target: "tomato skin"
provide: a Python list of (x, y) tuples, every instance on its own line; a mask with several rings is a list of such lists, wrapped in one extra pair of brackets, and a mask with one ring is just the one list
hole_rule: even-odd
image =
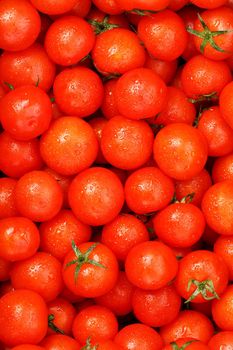
[(12, 138), (10, 134), (6, 132), (2, 132), (0, 135), (0, 167), (1, 171), (8, 176), (15, 178), (18, 178), (30, 171), (42, 169), (43, 162), (39, 150), (39, 140), (35, 139), (28, 141), (19, 141)]
[[(66, 256), (63, 263), (63, 268), (62, 273), (65, 284), (74, 294), (85, 297), (91, 298), (100, 296), (110, 291), (114, 286), (117, 280), (119, 271), (118, 264), (116, 257), (108, 247), (104, 245), (99, 243), (94, 250), (90, 255), (90, 259), (93, 259), (98, 262), (105, 266), (105, 268), (86, 263), (82, 265), (80, 270), (76, 282), (75, 279), (75, 265), (65, 266), (77, 257), (72, 249)], [(78, 247), (83, 254), (88, 248), (94, 244), (93, 242), (88, 242), (80, 244)]]
[(166, 244), (172, 247), (178, 247), (183, 248), (190, 247), (197, 242), (201, 237), (204, 231), (205, 227), (205, 220), (204, 216), (199, 208), (192, 204), (188, 203), (174, 203), (169, 205), (158, 213), (157, 213), (153, 219), (153, 224), (155, 232), (158, 238)]
[(61, 188), (53, 177), (44, 171), (33, 171), (27, 173), (18, 180), (15, 190), (15, 195), (16, 207), (20, 214), (34, 221), (43, 222), (52, 219), (60, 210), (62, 206), (63, 200), (63, 196)]
[(205, 194), (202, 201), (202, 210), (206, 220), (207, 224), (215, 231), (220, 234), (225, 235), (232, 235), (233, 224), (232, 221), (232, 215), (233, 191), (233, 180), (226, 180), (215, 184), (208, 189)]
[(134, 350), (140, 349), (147, 350), (162, 350), (163, 342), (158, 332), (152, 328), (143, 324), (138, 323), (134, 323), (129, 325), (122, 328), (114, 338), (114, 342), (118, 345), (122, 347), (122, 350), (129, 350), (127, 349)]
[[(46, 304), (40, 295), (32, 291), (22, 289), (10, 292), (1, 297), (0, 302), (0, 340), (5, 344), (10, 347), (26, 343), (37, 344), (43, 339), (47, 331), (47, 321), (48, 313)], [(33, 318), (33, 324), (31, 321)]]
[(73, 15), (78, 16), (83, 18), (86, 17), (90, 10), (92, 3), (92, 1), (90, 0), (84, 0), (86, 1), (80, 0), (76, 0), (76, 2), (74, 6), (69, 12), (70, 15)]
[(202, 55), (198, 55), (191, 58), (184, 66), (181, 76), (181, 80), (183, 89), (186, 95), (191, 98), (195, 99), (203, 95), (208, 95), (214, 93), (218, 96), (223, 89), (232, 79), (231, 72), (229, 67), (226, 62), (222, 61), (214, 61), (207, 58)]
[(48, 91), (51, 87), (53, 83), (55, 76), (55, 66), (46, 53), (45, 49), (40, 45), (40, 44), (36, 43), (28, 48), (22, 51), (12, 52), (8, 51), (4, 51), (0, 58), (0, 69), (1, 83), (6, 89), (7, 87), (4, 82), (11, 84), (16, 88), (25, 85), (36, 85), (38, 82), (38, 86), (45, 91)]
[(97, 8), (105, 13), (112, 15), (117, 15), (122, 13), (123, 11), (119, 5), (118, 4), (116, 0), (92, 0), (93, 3)]
[[(227, 286), (229, 277), (227, 266), (224, 261), (220, 256), (215, 253), (205, 250), (196, 250), (188, 254), (181, 260), (179, 264), (179, 268), (177, 276), (175, 283), (176, 288), (178, 292), (183, 298), (187, 300), (193, 293), (197, 288), (193, 283), (188, 291), (188, 285), (190, 280), (196, 280), (200, 282), (207, 280), (211, 280), (214, 286), (214, 290), (219, 296), (223, 293)], [(191, 301), (194, 303), (207, 302), (200, 293)], [(212, 292), (211, 293), (207, 292), (207, 297), (212, 297), (214, 296)]]
[(131, 119), (143, 119), (155, 116), (155, 115), (161, 111), (165, 102), (167, 89), (165, 84), (161, 78), (155, 73), (151, 69), (145, 68), (136, 68), (138, 69), (133, 69), (123, 74), (118, 80), (116, 86), (116, 95), (117, 107), (121, 115)]
[(14, 350), (44, 350), (44, 348), (40, 346), (27, 344), (23, 344), (25, 345), (20, 345), (13, 348), (11, 349)]
[(232, 167), (233, 161), (233, 155), (232, 153), (225, 156), (219, 157), (216, 159), (213, 165), (212, 172), (212, 178), (214, 183), (217, 183), (226, 180), (233, 180), (233, 165)]
[(221, 299), (217, 300), (214, 300), (212, 304), (212, 316), (216, 324), (221, 330), (226, 331), (233, 331), (233, 311), (232, 304), (233, 286), (229, 285), (221, 296)]
[(54, 218), (48, 221), (42, 223), (39, 228), (41, 241), (40, 246), (43, 251), (51, 254), (59, 260), (64, 260), (65, 256), (70, 250), (72, 240), (78, 245), (85, 242), (89, 240), (91, 236), (91, 227), (80, 222), (74, 215), (70, 210), (61, 210)]
[(233, 332), (231, 331), (220, 331), (211, 338), (208, 344), (210, 350), (221, 350), (221, 348), (224, 350), (225, 346), (227, 350), (227, 347), (233, 347)]
[(0, 119), (3, 127), (11, 136), (20, 141), (28, 141), (35, 138), (43, 133), (48, 129), (52, 116), (52, 109), (51, 102), (47, 94), (43, 90), (38, 87), (27, 85), (17, 88), (7, 93), (0, 101)]
[(221, 256), (228, 268), (229, 272), (229, 279), (232, 280), (233, 280), (233, 269), (232, 265), (233, 257), (232, 251), (233, 243), (233, 237), (231, 236), (225, 236), (221, 235), (221, 236), (217, 238), (216, 242), (214, 244), (214, 251), (217, 255)]
[(76, 217), (81, 221), (89, 225), (96, 226), (103, 225), (111, 221), (119, 214), (124, 202), (124, 196), (123, 187), (118, 177), (111, 171), (107, 169), (99, 167), (94, 167), (83, 171), (75, 177), (70, 186), (68, 195), (70, 206)]
[(146, 59), (144, 67), (147, 68), (152, 69), (155, 73), (159, 75), (162, 80), (167, 84), (171, 83), (175, 75), (177, 68), (178, 64), (178, 60), (169, 61), (165, 61), (156, 59), (150, 55), (148, 53), (146, 56)]
[(46, 34), (44, 43), (46, 51), (51, 60), (60, 65), (65, 66), (73, 65), (77, 63), (82, 60), (85, 56), (89, 54), (93, 47), (95, 42), (95, 38), (94, 33), (90, 25), (86, 21), (81, 18), (73, 16), (64, 16), (52, 23), (48, 30)]
[(156, 290), (163, 287), (173, 280), (177, 273), (178, 267), (178, 263), (174, 254), (171, 249), (166, 245), (161, 242), (157, 241), (148, 241), (146, 242), (140, 243), (133, 247), (129, 252), (126, 259), (125, 264), (125, 270), (127, 277), (132, 284), (144, 290)]
[(12, 284), (15, 289), (27, 289), (32, 290), (36, 292), (42, 296), (46, 302), (54, 300), (60, 293), (62, 291), (63, 285), (61, 270), (62, 265), (56, 258), (49, 254), (42, 252), (37, 252), (36, 254), (27, 259), (25, 259), (19, 262), (15, 262), (11, 270), (11, 278)]
[(149, 235), (146, 226), (139, 219), (132, 215), (123, 213), (119, 215), (112, 221), (104, 226), (102, 232), (101, 238), (101, 242), (108, 246), (112, 250), (116, 256), (118, 260), (125, 261), (128, 253), (132, 247), (139, 243), (149, 240)]
[(126, 11), (130, 11), (135, 9), (146, 10), (156, 11), (160, 11), (167, 7), (170, 1), (171, 0), (161, 0), (157, 1), (151, 0), (116, 0), (116, 2), (122, 9)]
[(39, 232), (35, 224), (30, 220), (26, 218), (22, 217), (11, 217), (0, 220), (0, 256), (8, 261), (14, 261), (23, 260), (32, 256), (35, 254), (39, 246), (40, 240)]
[(140, 167), (148, 161), (152, 153), (154, 136), (152, 130), (146, 122), (142, 120), (131, 120), (121, 116), (115, 116), (108, 121), (104, 127), (101, 142), (101, 149), (106, 160), (112, 165), (118, 168), (126, 170), (134, 169)]
[(63, 175), (74, 175), (91, 166), (97, 156), (98, 148), (98, 142), (93, 129), (87, 122), (79, 118), (70, 116), (66, 116), (59, 118), (52, 123), (47, 131), (42, 136), (40, 140), (40, 152), (43, 159), (48, 166), (53, 170)]
[(71, 10), (75, 5), (77, 1), (78, 0), (60, 0), (59, 3), (55, 0), (49, 0), (45, 2), (43, 2), (39, 0), (30, 0), (30, 1), (33, 5), (38, 10), (43, 13), (51, 15), (55, 15), (62, 14)]
[(113, 311), (116, 316), (124, 316), (128, 314), (132, 311), (132, 297), (134, 289), (134, 287), (128, 280), (124, 271), (119, 271), (118, 279), (114, 287), (107, 293), (99, 297), (95, 298), (95, 302), (99, 305), (104, 306), (112, 311)]
[[(179, 345), (179, 349), (196, 350), (209, 350), (209, 347), (205, 344), (202, 342), (195, 339), (188, 338), (184, 338), (182, 339), (178, 339), (175, 343), (178, 348)], [(162, 350), (173, 350), (174, 348), (174, 344), (173, 343), (170, 345), (165, 346)], [(189, 343), (190, 341), (190, 345)]]
[(114, 29), (105, 31), (97, 36), (96, 41), (94, 47), (92, 51), (92, 56), (94, 64), (98, 71), (102, 72), (104, 75), (111, 74), (122, 74), (130, 70), (138, 68), (143, 66), (145, 62), (145, 50), (141, 45), (139, 39), (136, 34), (127, 29), (121, 28), (116, 28)]
[(24, 0), (19, 1), (15, 0), (2, 0), (0, 6), (0, 47), (5, 50), (12, 51), (16, 51), (23, 50), (27, 48), (33, 44), (37, 38), (39, 34), (41, 26), (41, 22), (39, 14), (36, 10), (28, 1)]
[(214, 9), (224, 5), (227, 3), (227, 0), (191, 0), (191, 3), (201, 8), (210, 9)]
[(106, 341), (114, 338), (118, 331), (118, 322), (116, 317), (113, 312), (106, 308), (102, 306), (97, 305), (93, 305), (85, 308), (78, 313), (75, 318), (73, 324), (73, 334), (75, 339), (82, 345), (86, 344), (86, 339), (91, 335), (91, 342), (96, 343), (100, 341)]
[(176, 341), (181, 338), (191, 338), (199, 340), (205, 343), (207, 343), (214, 334), (214, 328), (212, 322), (203, 314), (199, 312), (190, 310), (186, 310), (180, 312), (178, 316), (174, 321), (167, 325), (163, 326), (160, 330), (160, 334), (165, 344), (168, 344), (172, 342)]
[(232, 104), (233, 98), (233, 82), (228, 83), (230, 84), (225, 85), (225, 86), (222, 91), (219, 98), (219, 103), (220, 111), (222, 116), (230, 127), (233, 128), (233, 121), (232, 114), (233, 108)]
[(116, 87), (118, 79), (111, 79), (104, 84), (104, 96), (103, 101), (101, 106), (101, 110), (105, 118), (109, 119), (120, 114), (117, 106), (116, 93)]
[(177, 316), (180, 310), (181, 304), (181, 298), (176, 291), (173, 285), (169, 285), (154, 291), (149, 291), (136, 288), (133, 294), (132, 300), (133, 310), (134, 314), (138, 320), (142, 323), (152, 327), (160, 327), (173, 321)]
[(134, 171), (127, 179), (125, 185), (125, 196), (126, 202), (129, 208), (133, 211), (138, 214), (145, 214), (159, 210), (167, 206), (172, 199), (175, 190), (173, 181), (167, 176), (157, 167), (147, 167)]
[(55, 100), (59, 108), (67, 115), (75, 116), (83, 118), (92, 114), (100, 107), (104, 96), (103, 85), (98, 75), (93, 71), (84, 67), (79, 66), (69, 69), (65, 69), (57, 75), (55, 79), (53, 88)]
[(40, 345), (43, 346), (43, 349), (48, 350), (61, 350), (65, 349), (74, 350), (81, 350), (81, 346), (80, 345), (76, 340), (71, 337), (66, 335), (57, 334), (55, 335), (51, 335), (44, 338)]
[(17, 182), (16, 180), (8, 177), (3, 177), (1, 178), (0, 179), (0, 219), (2, 219), (18, 215), (18, 213), (16, 209), (14, 197), (14, 192), (15, 186)]
[(166, 175), (178, 180), (188, 180), (197, 175), (203, 169), (207, 159), (207, 154), (208, 150), (207, 143), (203, 135), (197, 130), (191, 126), (184, 123), (176, 123), (172, 124), (169, 124), (159, 131), (155, 138), (154, 145), (154, 158), (159, 167)]

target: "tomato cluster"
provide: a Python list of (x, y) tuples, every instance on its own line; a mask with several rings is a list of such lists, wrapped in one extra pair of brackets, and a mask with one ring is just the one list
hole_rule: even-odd
[(233, 55), (233, 0), (0, 0), (0, 350), (233, 350)]

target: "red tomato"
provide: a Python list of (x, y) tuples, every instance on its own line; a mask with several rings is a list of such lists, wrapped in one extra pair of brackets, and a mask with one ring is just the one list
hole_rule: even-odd
[(34, 255), (38, 249), (40, 243), (40, 239), (39, 232), (35, 224), (30, 220), (26, 218), (22, 217), (11, 217), (0, 220), (0, 257), (9, 261), (14, 261), (23, 260), (28, 258)]
[(38, 344), (45, 336), (47, 331), (48, 313), (46, 305), (41, 296), (33, 291), (21, 289), (7, 293), (0, 300), (0, 340), (5, 344), (10, 347), (22, 344)]
[(179, 339), (175, 342), (173, 342), (169, 345), (168, 345), (161, 349), (164, 350), (172, 350), (177, 349), (177, 350), (181, 349), (194, 350), (209, 350), (209, 347), (204, 343), (195, 339), (185, 338), (183, 339)]
[(85, 308), (79, 312), (76, 316), (74, 320), (72, 330), (73, 328), (73, 334), (75, 339), (82, 345), (86, 344), (86, 340), (91, 334), (91, 342), (96, 343), (102, 341), (106, 341), (114, 338), (118, 331), (118, 322), (113, 312), (102, 306), (94, 305)]
[(176, 288), (179, 294), (187, 301), (191, 301), (195, 303), (203, 302), (214, 299), (219, 299), (221, 295), (227, 287), (229, 276), (227, 266), (222, 258), (218, 255), (212, 252), (205, 250), (196, 250), (188, 254), (180, 261), (179, 268), (175, 283)]
[(227, 0), (191, 0), (191, 4), (192, 3), (197, 6), (203, 8), (208, 9), (212, 9), (217, 8), (223, 5), (227, 4)]
[(118, 106), (117, 108), (116, 91), (117, 79), (111, 79), (104, 84), (104, 96), (103, 101), (101, 107), (103, 114), (107, 119), (109, 119), (115, 116), (119, 115)]
[(98, 35), (93, 49), (92, 54), (93, 62), (98, 71), (99, 71), (105, 75), (112, 74), (119, 75), (117, 74), (122, 74), (130, 70), (144, 66), (145, 60), (145, 51), (143, 47), (140, 43), (138, 36), (134, 33), (127, 29), (121, 28), (116, 28), (111, 30), (108, 30)]
[(177, 68), (178, 64), (178, 60), (177, 59), (172, 61), (165, 61), (157, 59), (156, 59), (152, 56), (148, 54), (146, 56), (146, 61), (144, 67), (151, 69), (158, 75), (159, 75), (162, 80), (167, 84), (171, 83), (175, 75)]
[(43, 251), (51, 254), (55, 257), (60, 260), (64, 259), (66, 254), (70, 251), (72, 240), (78, 245), (85, 242), (89, 240), (91, 236), (91, 229), (89, 225), (84, 224), (78, 220), (70, 210), (61, 210), (54, 218), (41, 224), (39, 229), (41, 241), (40, 246)]
[(163, 107), (166, 100), (166, 95), (167, 89), (165, 84), (161, 78), (152, 70), (147, 68), (136, 68), (138, 69), (133, 69), (125, 73), (121, 76), (117, 82), (116, 87), (116, 95), (117, 107), (120, 113), (127, 118), (134, 119), (143, 119), (155, 116), (155, 115), (161, 111)]
[(156, 11), (160, 11), (167, 7), (170, 1), (171, 0), (155, 0), (157, 1), (151, 0), (115, 0), (118, 5), (123, 9), (127, 11), (131, 11), (135, 9), (143, 10)]
[(212, 304), (212, 313), (213, 319), (218, 327), (222, 330), (225, 331), (233, 331), (233, 309), (232, 305), (233, 291), (233, 285), (229, 285), (225, 290), (225, 292), (221, 295), (221, 299), (217, 300), (214, 300)]
[(59, 4), (57, 1), (58, 0), (46, 0), (46, 3), (42, 2), (44, 1), (36, 0), (30, 0), (34, 7), (36, 7), (40, 12), (45, 13), (51, 15), (55, 15), (62, 14), (71, 10), (75, 5), (77, 1), (78, 0), (59, 0)]
[(64, 70), (57, 75), (55, 79), (53, 88), (55, 100), (59, 108), (67, 115), (82, 117), (85, 117), (90, 115), (97, 111), (97, 110), (101, 105), (103, 98), (104, 93), (103, 89), (103, 85), (98, 75), (93, 71), (87, 68), (79, 66), (74, 68)]
[(66, 349), (73, 350), (81, 350), (81, 347), (79, 343), (74, 339), (73, 338), (66, 335), (56, 334), (57, 335), (52, 335), (45, 337), (41, 343), (41, 344), (45, 350), (62, 350)]
[(224, 346), (226, 350), (227, 350), (227, 346), (230, 350), (231, 347), (233, 347), (233, 331), (220, 331), (211, 338), (208, 344), (210, 350), (224, 350)]
[[(181, 18), (174, 12), (170, 10), (165, 10), (149, 16), (144, 16), (140, 21), (138, 27), (138, 34), (140, 38), (143, 42), (149, 53), (157, 59), (161, 60), (170, 61), (177, 59), (184, 51), (188, 42), (188, 38), (186, 30), (183, 22)], [(166, 45), (162, 44), (165, 39)]]
[(93, 129), (87, 122), (79, 118), (65, 116), (67, 117), (61, 117), (54, 121), (46, 132), (42, 136), (40, 142), (40, 152), (43, 159), (50, 168), (62, 175), (75, 175), (85, 169), (90, 167), (96, 158), (98, 150), (98, 142)]
[(47, 94), (43, 90), (38, 87), (27, 85), (16, 88), (11, 91), (0, 100), (0, 118), (3, 128), (13, 137), (17, 140), (24, 141), (30, 140), (42, 134), (48, 129), (52, 116), (52, 109), (51, 102)]
[(74, 6), (69, 12), (70, 15), (73, 15), (81, 17), (86, 17), (90, 10), (92, 3), (92, 1), (90, 0), (76, 0), (76, 2)]
[(1, 178), (0, 179), (0, 219), (9, 218), (7, 217), (17, 216), (18, 213), (16, 208), (14, 196), (14, 191), (17, 181), (11, 178), (7, 177), (3, 177)]
[(212, 178), (214, 183), (220, 182), (226, 180), (233, 180), (233, 155), (231, 152), (231, 154), (221, 157), (216, 158), (216, 159), (213, 165), (212, 172)]
[(49, 220), (53, 218), (60, 211), (62, 204), (63, 200), (63, 196), (61, 188), (53, 177), (44, 171), (33, 171), (27, 173), (19, 179), (16, 185), (15, 191), (15, 195), (16, 207), (20, 214), (32, 220), (41, 222)]
[(26, 49), (34, 43), (38, 36), (40, 32), (41, 26), (41, 22), (39, 14), (36, 10), (28, 1), (24, 0), (2, 0), (0, 4), (0, 48), (10, 51), (17, 51)]
[(75, 177), (70, 186), (68, 195), (71, 208), (79, 220), (89, 225), (96, 226), (103, 225), (110, 222), (119, 214), (124, 202), (124, 195), (122, 183), (116, 175), (111, 171), (107, 169), (99, 167), (93, 167), (82, 172)]
[(101, 142), (101, 149), (106, 160), (112, 165), (118, 168), (128, 170), (140, 167), (148, 161), (152, 153), (154, 136), (152, 130), (146, 122), (142, 120), (131, 120), (121, 116), (115, 116), (108, 121), (104, 127)]
[(63, 279), (67, 287), (74, 293), (80, 296), (89, 297), (97, 297), (103, 295), (108, 292), (113, 288), (117, 281), (119, 269), (116, 257), (108, 247), (99, 243), (88, 242), (77, 246), (72, 242), (72, 249), (65, 257), (63, 265)]
[(233, 122), (232, 113), (233, 109), (232, 107), (233, 89), (233, 82), (228, 83), (230, 84), (226, 84), (220, 95), (219, 99), (219, 103), (220, 111), (222, 116), (230, 127), (233, 128)]
[(149, 241), (140, 243), (133, 247), (128, 254), (125, 263), (125, 270), (127, 277), (132, 284), (144, 290), (156, 290), (165, 286), (175, 278), (177, 273), (178, 267), (178, 263), (174, 254), (171, 249), (166, 245), (161, 242), (157, 241)]
[(49, 28), (47, 32), (45, 37), (45, 41), (44, 45), (48, 55), (55, 63), (63, 66), (67, 66), (75, 64), (82, 60), (92, 50), (95, 41), (95, 37), (93, 31), (91, 27), (84, 19), (74, 16), (65, 16), (56, 20)]
[(42, 252), (37, 252), (36, 254), (27, 259), (25, 259), (19, 262), (15, 262), (11, 270), (11, 278), (12, 284), (15, 289), (27, 289), (32, 290), (36, 292), (42, 296), (46, 302), (54, 300), (58, 296), (62, 290), (63, 286), (61, 271), (61, 264), (56, 258), (49, 254)]
[(25, 85), (38, 85), (42, 90), (48, 91), (52, 86), (55, 76), (55, 66), (49, 58), (45, 50), (40, 44), (37, 43), (22, 51), (12, 52), (5, 51), (0, 58), (0, 68), (1, 84), (7, 89), (6, 81), (9, 85), (10, 84), (16, 88)]
[(25, 344), (24, 345), (20, 345), (13, 348), (11, 349), (14, 350), (44, 350), (44, 347), (39, 346), (35, 345)]
[(98, 143), (99, 147), (97, 156), (95, 160), (95, 163), (100, 164), (106, 164), (107, 162), (104, 156), (100, 147), (102, 137), (104, 128), (107, 123), (107, 119), (101, 116), (96, 116), (98, 117), (95, 117), (89, 121), (89, 125), (93, 128), (95, 134), (98, 141)]
[(157, 133), (154, 143), (154, 159), (158, 165), (165, 174), (177, 180), (188, 180), (199, 174), (202, 171), (207, 160), (207, 155), (208, 149), (206, 140), (202, 134), (196, 129), (191, 126), (184, 123), (175, 123), (166, 126)]
[(232, 280), (233, 280), (233, 236), (219, 236), (214, 244), (214, 251), (217, 255), (221, 256), (228, 268), (229, 272), (229, 279)]
[(132, 300), (133, 310), (134, 314), (138, 320), (142, 323), (152, 327), (160, 327), (173, 321), (177, 316), (180, 310), (181, 304), (181, 298), (172, 284), (164, 287), (160, 289), (153, 291), (144, 290), (136, 288), (133, 294)]
[(232, 235), (233, 225), (232, 219), (233, 211), (233, 180), (226, 180), (215, 184), (208, 189), (205, 194), (202, 201), (202, 210), (206, 220), (207, 224), (215, 231), (220, 234), (227, 235)]
[(125, 196), (126, 202), (129, 208), (133, 211), (138, 214), (145, 214), (153, 212), (162, 209), (168, 205), (172, 199), (175, 191), (174, 182), (167, 176), (157, 167), (146, 167), (135, 171), (127, 179), (125, 185)]
[(114, 15), (121, 14), (123, 11), (123, 9), (118, 5), (117, 0), (92, 0), (93, 3), (97, 8), (105, 13), (112, 15)]
[(143, 324), (135, 323), (126, 326), (121, 329), (118, 333), (114, 339), (114, 342), (118, 345), (122, 347), (122, 350), (136, 350), (140, 349), (147, 350), (162, 350), (163, 342), (158, 332), (152, 328)]

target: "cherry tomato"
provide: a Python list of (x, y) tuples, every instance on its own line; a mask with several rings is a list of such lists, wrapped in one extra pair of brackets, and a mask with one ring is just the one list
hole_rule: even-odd
[(177, 68), (178, 64), (178, 60), (176, 59), (172, 61), (165, 61), (157, 59), (156, 59), (152, 56), (148, 54), (146, 55), (146, 59), (144, 67), (151, 69), (162, 78), (163, 81), (167, 84), (171, 83), (175, 75)]
[(16, 180), (8, 177), (3, 177), (1, 178), (0, 179), (0, 219), (9, 218), (7, 217), (17, 216), (18, 213), (15, 205), (14, 192), (15, 187), (17, 182)]
[(217, 8), (221, 6), (226, 4), (227, 2), (227, 0), (191, 0), (191, 3), (199, 7), (207, 9), (212, 9)]
[(212, 304), (212, 315), (214, 320), (216, 324), (221, 330), (226, 331), (233, 331), (233, 310), (232, 306), (233, 286), (229, 285), (221, 296), (221, 299), (217, 300), (214, 300)]
[(216, 158), (216, 159), (213, 165), (212, 172), (212, 178), (214, 183), (220, 182), (226, 180), (233, 180), (233, 155), (231, 152), (231, 154), (221, 157)]
[(217, 238), (216, 242), (214, 244), (214, 252), (219, 256), (221, 256), (228, 268), (229, 272), (229, 279), (232, 280), (233, 280), (233, 263), (232, 265), (233, 259), (233, 237), (231, 236), (222, 236), (221, 234), (221, 236)]
[(117, 108), (116, 91), (117, 79), (111, 79), (104, 84), (104, 96), (103, 101), (101, 107), (101, 111), (102, 111), (105, 118), (109, 119), (115, 116), (119, 115), (118, 106)]
[(38, 0), (30, 0), (34, 7), (36, 7), (40, 12), (45, 13), (51, 15), (55, 15), (62, 14), (71, 10), (75, 5), (77, 1), (78, 0), (59, 0), (59, 4), (56, 0), (47, 0), (46, 3), (42, 1)]
[(219, 99), (219, 103), (220, 111), (222, 116), (230, 127), (232, 128), (233, 126), (232, 111), (232, 107), (233, 89), (233, 82), (228, 83), (230, 84), (226, 84), (220, 95)]
[(156, 11), (160, 11), (167, 7), (170, 1), (168, 0), (155, 0), (157, 1), (151, 0), (116, 0), (116, 3), (123, 9), (129, 11), (136, 9), (143, 10)]
[[(220, 331), (211, 338), (208, 344), (210, 350), (221, 350), (222, 347), (233, 347), (233, 332), (231, 331)], [(224, 348), (222, 349), (224, 350)]]
[(80, 345), (76, 340), (69, 336), (60, 334), (55, 334), (57, 335), (52, 335), (45, 337), (41, 343), (41, 344), (45, 350), (61, 350), (65, 349), (74, 350), (81, 350), (81, 346)]

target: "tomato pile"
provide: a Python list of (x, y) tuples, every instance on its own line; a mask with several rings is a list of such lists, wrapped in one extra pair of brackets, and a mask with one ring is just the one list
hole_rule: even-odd
[(233, 350), (233, 68), (233, 0), (0, 0), (0, 350)]

